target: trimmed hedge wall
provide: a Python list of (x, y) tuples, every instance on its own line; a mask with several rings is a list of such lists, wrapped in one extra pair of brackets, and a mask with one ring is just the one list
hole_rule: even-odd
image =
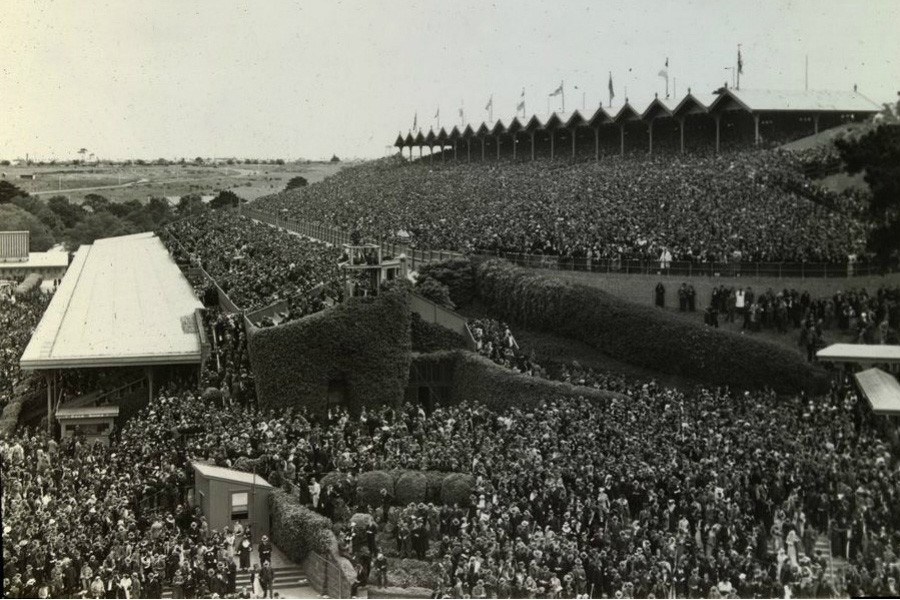
[[(397, 470), (388, 471), (371, 471), (358, 474), (358, 486), (361, 501), (375, 508), (380, 507), (382, 503), (380, 491), (386, 489), (393, 500), (392, 504), (403, 506), (413, 503), (428, 502), (439, 504), (446, 498), (451, 500), (449, 504), (456, 502), (468, 506), (469, 496), (474, 485), (474, 480), (470, 474), (435, 471)], [(332, 472), (323, 476), (320, 483), (323, 490), (329, 485), (334, 485), (345, 480), (346, 473)]]
[(511, 407), (533, 408), (549, 400), (565, 397), (577, 398), (582, 397), (603, 403), (615, 398), (624, 398), (621, 394), (521, 374), (499, 365), (487, 358), (466, 350), (456, 350), (417, 355), (413, 360), (417, 364), (449, 364), (453, 379), (448, 382), (450, 389), (448, 403), (458, 403), (462, 401), (478, 402), (495, 411), (501, 411)]
[(412, 349), (415, 352), (426, 353), (444, 350), (463, 349), (467, 346), (464, 338), (456, 332), (437, 324), (424, 321), (418, 313), (412, 313), (411, 320)]
[(567, 282), (519, 268), (504, 260), (492, 259), (480, 263), (476, 270), (476, 281), (479, 298), (500, 318), (577, 339), (617, 359), (633, 364), (718, 385), (727, 385), (742, 389), (769, 387), (781, 392), (816, 391), (824, 388), (825, 376), (822, 370), (809, 364), (796, 352), (755, 338), (717, 329), (699, 326), (676, 315), (653, 308), (624, 301), (598, 289)]
[(259, 405), (264, 408), (278, 408), (304, 404), (314, 411), (326, 411), (330, 381), (341, 382), (345, 385), (345, 400), (350, 411), (358, 411), (363, 405), (400, 404), (408, 377), (411, 353), (409, 300), (407, 293), (397, 290), (382, 293), (374, 298), (353, 298), (338, 306), (280, 326), (258, 329), (251, 333), (249, 340), (250, 359), (256, 376)]
[(0, 436), (4, 437), (13, 435), (18, 424), (19, 417), (23, 407), (25, 396), (20, 395), (12, 398), (3, 409), (0, 418)]
[(336, 550), (337, 543), (332, 530), (332, 524), (329, 519), (301, 505), (292, 497), (283, 491), (275, 490), (270, 495), (268, 500), (270, 512), (273, 543), (289, 557), (296, 562), (302, 561), (310, 550), (326, 556)]

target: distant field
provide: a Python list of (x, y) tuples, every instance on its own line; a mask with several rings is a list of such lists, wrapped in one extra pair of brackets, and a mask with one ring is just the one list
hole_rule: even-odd
[[(89, 193), (97, 193), (115, 202), (123, 202), (135, 199), (145, 201), (151, 197), (178, 197), (189, 194), (214, 195), (223, 190), (231, 190), (247, 200), (282, 191), (290, 178), (299, 175), (304, 177), (311, 183), (316, 183), (340, 170), (344, 163), (291, 163), (283, 165), (220, 165), (216, 166), (176, 165), (165, 166), (143, 165), (117, 166), (88, 166), (0, 167), (0, 178), (11, 182), (26, 191), (47, 198), (57, 194), (68, 196), (72, 201), (79, 202)], [(35, 179), (22, 178), (23, 175), (36, 175)]]

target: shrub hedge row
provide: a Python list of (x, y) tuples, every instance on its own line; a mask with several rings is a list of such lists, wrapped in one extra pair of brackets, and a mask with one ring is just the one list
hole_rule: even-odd
[[(468, 505), (475, 480), (471, 475), (463, 473), (454, 473), (435, 471), (396, 470), (388, 471), (372, 471), (361, 473), (357, 480), (361, 502), (376, 507), (382, 504), (381, 490), (385, 489), (393, 500), (393, 504), (402, 505), (418, 502)], [(323, 490), (329, 486), (339, 485), (346, 480), (347, 474), (338, 472), (331, 472), (322, 477), (320, 484)]]
[(612, 357), (630, 363), (718, 385), (728, 385), (742, 389), (769, 387), (782, 392), (794, 392), (800, 389), (811, 391), (822, 389), (825, 379), (822, 369), (809, 365), (797, 352), (750, 337), (727, 331), (700, 326), (679, 316), (654, 308), (627, 302), (595, 288), (574, 284), (519, 268), (504, 260), (492, 259), (480, 263), (475, 271), (478, 296), (498, 317), (530, 327), (563, 335), (585, 342)]
[(6, 437), (12, 435), (16, 429), (25, 398), (25, 396), (19, 395), (12, 398), (3, 409), (0, 418), (0, 436)]
[(423, 278), (431, 278), (448, 287), (451, 302), (458, 307), (464, 307), (472, 302), (476, 295), (475, 274), (472, 262), (465, 258), (456, 258), (444, 261), (425, 264), (419, 270), (419, 276)]
[(295, 498), (280, 490), (274, 490), (268, 498), (271, 521), (271, 531), (274, 544), (296, 563), (302, 561), (310, 550), (327, 556), (336, 550), (337, 544), (332, 528), (332, 524), (329, 519), (301, 505)]
[(353, 298), (338, 306), (280, 326), (259, 329), (251, 333), (249, 341), (250, 358), (255, 373), (260, 406), (268, 409), (305, 404), (312, 410), (323, 412), (327, 407), (329, 387), (332, 383), (343, 390), (346, 406), (353, 411), (358, 411), (362, 405), (397, 404), (402, 400), (408, 376), (411, 352), (409, 299), (407, 292), (396, 290), (382, 293), (373, 298)]
[(411, 326), (412, 348), (414, 352), (426, 353), (444, 350), (460, 349), (466, 347), (466, 343), (463, 337), (458, 333), (438, 324), (424, 321), (418, 313), (411, 313)]

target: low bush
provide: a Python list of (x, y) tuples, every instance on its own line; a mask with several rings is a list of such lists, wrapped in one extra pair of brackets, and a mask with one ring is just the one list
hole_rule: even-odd
[(493, 259), (479, 263), (476, 273), (476, 285), (479, 298), (499, 318), (579, 340), (618, 360), (716, 385), (727, 385), (741, 389), (769, 387), (781, 392), (818, 391), (826, 384), (823, 370), (807, 363), (797, 352), (748, 336), (702, 326), (676, 315), (650, 307), (624, 301), (598, 289), (564, 281), (519, 268), (506, 261)]
[(455, 473), (449, 475), (443, 480), (441, 488), (441, 502), (446, 505), (451, 506), (457, 504), (461, 506), (468, 506), (474, 483), (474, 479), (470, 474)]
[(359, 501), (364, 505), (369, 505), (376, 508), (382, 504), (381, 490), (385, 489), (390, 497), (395, 497), (394, 483), (394, 479), (389, 472), (383, 471), (372, 471), (361, 473), (358, 480), (359, 492)]
[(395, 485), (395, 502), (400, 505), (405, 505), (412, 502), (417, 503), (426, 501), (427, 495), (427, 477), (423, 472), (415, 471), (407, 471), (400, 476)]
[(272, 539), (275, 545), (294, 561), (301, 562), (310, 550), (328, 556), (336, 547), (336, 540), (331, 530), (332, 524), (329, 519), (299, 504), (294, 498), (282, 491), (277, 490), (270, 493), (269, 500)]
[(426, 478), (426, 502), (437, 504), (439, 504), (441, 500), (441, 488), (443, 481), (448, 475), (446, 472), (436, 471), (425, 471), (424, 474)]
[[(439, 582), (439, 577), (435, 563), (409, 558), (402, 559), (390, 558), (388, 562), (388, 585), (408, 589), (413, 588), (436, 588)], [(369, 580), (374, 583), (375, 577), (373, 573)]]

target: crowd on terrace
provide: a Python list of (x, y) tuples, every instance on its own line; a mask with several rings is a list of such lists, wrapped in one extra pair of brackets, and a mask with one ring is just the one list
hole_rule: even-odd
[[(109, 447), (66, 441), (58, 444), (39, 432), (21, 431), (3, 442), (4, 574), (7, 594), (24, 596), (159, 597), (163, 584), (188, 597), (235, 594), (235, 570), (249, 564), (240, 555), (241, 534), (211, 530), (179, 493), (189, 480), (188, 460), (199, 459), (232, 466), (251, 458), (267, 480), (298, 490), (309, 503), (308, 482), (336, 469), (349, 474), (394, 468), (466, 472), (474, 475), (471, 500), (456, 506), (423, 505), (389, 508), (360, 505), (353, 486), (320, 489), (319, 510), (340, 521), (356, 511), (371, 511), (377, 525), (373, 569), (380, 551), (393, 557), (407, 547), (430, 564), (439, 597), (602, 597), (756, 597), (830, 597), (836, 593), (896, 595), (900, 547), (900, 478), (890, 444), (857, 395), (838, 386), (822, 398), (779, 398), (767, 392), (733, 394), (725, 390), (698, 390), (688, 395), (651, 384), (624, 386), (625, 397), (600, 404), (582, 400), (557, 400), (529, 410), (515, 408), (498, 412), (468, 403), (441, 407), (429, 415), (414, 407), (370, 409), (359, 416), (336, 410), (325, 416), (290, 410), (277, 414), (209, 400), (187, 390), (166, 390), (134, 419)], [(814, 544), (830, 527), (833, 553), (850, 561), (845, 579), (838, 580)], [(420, 545), (405, 547), (407, 533)]]
[[(288, 301), (288, 309), (282, 320), (292, 320), (318, 310), (321, 297), (326, 296), (337, 299), (341, 297), (341, 279), (338, 266), (340, 251), (329, 247), (325, 244), (297, 236), (250, 220), (228, 211), (210, 211), (199, 217), (179, 220), (169, 225), (163, 238), (177, 259), (186, 262), (190, 259), (197, 259), (206, 271), (240, 309), (250, 311), (262, 308), (283, 300)], [(310, 294), (319, 284), (323, 286), (320, 293)]]
[(11, 292), (0, 290), (0, 410), (12, 399), (13, 393), (26, 379), (19, 367), (19, 359), (52, 296), (37, 289), (23, 295), (17, 295)]
[(810, 199), (801, 162), (785, 151), (746, 151), (716, 156), (693, 155), (630, 158), (606, 157), (602, 161), (577, 163), (554, 162), (451, 164), (407, 164), (397, 156), (344, 170), (320, 184), (259, 199), (255, 208), (378, 238), (401, 239), (416, 247), (491, 253), (499, 251), (595, 259), (644, 259), (652, 262), (668, 251), (673, 261), (718, 262), (760, 261), (767, 262), (818, 261), (840, 263), (860, 253), (866, 236), (865, 228), (854, 218)]

